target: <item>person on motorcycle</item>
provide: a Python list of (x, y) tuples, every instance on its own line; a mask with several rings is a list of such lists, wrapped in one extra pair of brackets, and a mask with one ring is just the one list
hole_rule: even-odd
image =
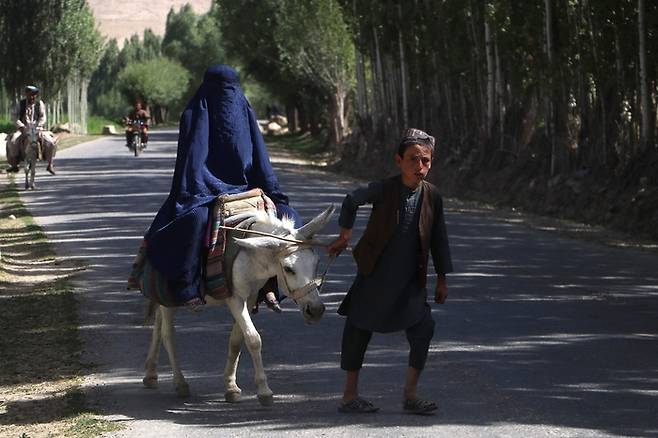
[[(38, 137), (41, 150), (45, 152), (43, 133), (42, 131), (46, 123), (46, 108), (44, 103), (38, 96), (40, 92), (39, 88), (33, 85), (27, 85), (24, 90), (25, 98), (19, 101), (15, 109), (16, 122), (15, 122), (17, 130), (12, 139), (12, 147), (7, 147), (7, 160), (10, 165), (9, 172), (18, 172), (18, 165), (22, 158), (21, 151), (24, 150), (24, 143), (29, 140), (25, 131), (26, 125), (32, 123), (36, 124), (38, 130)], [(55, 171), (53, 165), (53, 160), (55, 153), (54, 146), (44, 154), (48, 160), (47, 171), (54, 175)]]
[(131, 148), (133, 147), (133, 127), (130, 121), (138, 120), (142, 122), (141, 129), (142, 148), (146, 148), (148, 140), (148, 124), (150, 117), (149, 113), (144, 109), (142, 102), (139, 100), (135, 102), (134, 109), (126, 118), (126, 122), (127, 124), (125, 134), (126, 134), (127, 146)]

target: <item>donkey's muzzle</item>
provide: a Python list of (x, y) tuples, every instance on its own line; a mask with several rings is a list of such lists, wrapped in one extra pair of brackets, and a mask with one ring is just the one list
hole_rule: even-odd
[(305, 306), (304, 312), (305, 318), (307, 322), (312, 323), (319, 321), (322, 317), (325, 311), (325, 305), (321, 302), (317, 304), (312, 304), (310, 303)]

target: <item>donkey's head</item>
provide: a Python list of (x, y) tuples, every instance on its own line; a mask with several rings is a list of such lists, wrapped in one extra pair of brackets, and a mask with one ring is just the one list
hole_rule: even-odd
[(35, 146), (38, 141), (38, 128), (35, 122), (29, 122), (24, 125), (24, 132), (27, 137), (29, 145), (30, 144), (34, 144)]
[[(319, 257), (314, 248), (316, 242), (312, 240), (313, 236), (326, 225), (334, 211), (333, 204), (309, 222), (297, 230), (291, 225), (291, 221), (280, 221), (275, 218), (268, 218), (264, 221), (258, 220), (254, 222), (251, 228), (255, 230), (271, 233), (289, 240), (284, 240), (274, 237), (254, 237), (236, 240), (237, 244), (246, 249), (254, 250), (261, 254), (261, 261), (277, 275), (279, 286), (298, 306), (306, 323), (310, 324), (318, 322), (324, 313), (325, 307), (320, 298), (319, 291), (320, 284), (316, 276)], [(303, 242), (292, 244), (291, 239)]]

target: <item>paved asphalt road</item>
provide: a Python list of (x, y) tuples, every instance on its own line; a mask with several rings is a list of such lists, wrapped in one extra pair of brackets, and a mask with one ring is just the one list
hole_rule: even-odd
[[(169, 190), (175, 154), (176, 131), (155, 131), (147, 151), (139, 158), (132, 157), (120, 136), (96, 140), (61, 152), (57, 157), (58, 175), (50, 177), (41, 169), (37, 178), (38, 190), (22, 196), (62, 256), (85, 260), (90, 267), (75, 279), (81, 314), (81, 331), (85, 341), (85, 360), (96, 365), (85, 386), (91, 406), (127, 427), (114, 436), (129, 437), (310, 436), (557, 437), (658, 436), (658, 255), (614, 248), (568, 239), (496, 218), (495, 213), (459, 212), (447, 201), (449, 234), (457, 273), (449, 276), (450, 298), (445, 306), (432, 305), (437, 327), (428, 365), (422, 379), (421, 394), (440, 403), (440, 412), (432, 417), (407, 416), (401, 412), (401, 389), (406, 365), (407, 343), (403, 334), (374, 335), (362, 375), (361, 392), (382, 408), (378, 414), (353, 416), (336, 412), (344, 377), (338, 366), (342, 320), (335, 311), (354, 274), (352, 257), (342, 254), (332, 268), (324, 297), (329, 309), (319, 325), (306, 327), (292, 303), (285, 302), (282, 316), (264, 309), (254, 318), (263, 338), (265, 366), (276, 398), (272, 408), (261, 408), (255, 398), (251, 363), (245, 352), (238, 374), (244, 397), (240, 404), (224, 403), (222, 376), (231, 317), (224, 307), (196, 314), (183, 310), (178, 316), (179, 354), (193, 394), (187, 401), (175, 398), (165, 354), (161, 356), (161, 381), (158, 390), (146, 390), (140, 385), (150, 329), (141, 325), (145, 302), (138, 293), (125, 290), (125, 281), (140, 239)], [(352, 181), (273, 157), (282, 186), (306, 220), (332, 202), (338, 205)], [(338, 231), (336, 219), (326, 231), (326, 238)], [(367, 211), (362, 211), (356, 229), (363, 230)]]

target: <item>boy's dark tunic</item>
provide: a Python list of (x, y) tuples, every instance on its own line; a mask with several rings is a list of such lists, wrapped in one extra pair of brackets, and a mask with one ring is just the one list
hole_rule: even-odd
[[(358, 189), (347, 196), (343, 203), (339, 220), (339, 225), (344, 228), (352, 228), (358, 207), (372, 202), (373, 210), (385, 202), (387, 194), (399, 192), (399, 202), (397, 222), (394, 232), (376, 261), (372, 272), (366, 275), (359, 271), (353, 284), (338, 310), (339, 314), (346, 316), (352, 325), (366, 331), (389, 332), (404, 330), (418, 323), (429, 311), (424, 280), (419, 277), (419, 267), (427, 261), (421, 260), (419, 222), (423, 199), (432, 196), (433, 216), (429, 246), (433, 259), (436, 272), (440, 274), (451, 272), (452, 268), (441, 198), (432, 185), (425, 183), (413, 191), (402, 184), (400, 176), (372, 183), (366, 188)], [(424, 195), (423, 190), (431, 192)]]

